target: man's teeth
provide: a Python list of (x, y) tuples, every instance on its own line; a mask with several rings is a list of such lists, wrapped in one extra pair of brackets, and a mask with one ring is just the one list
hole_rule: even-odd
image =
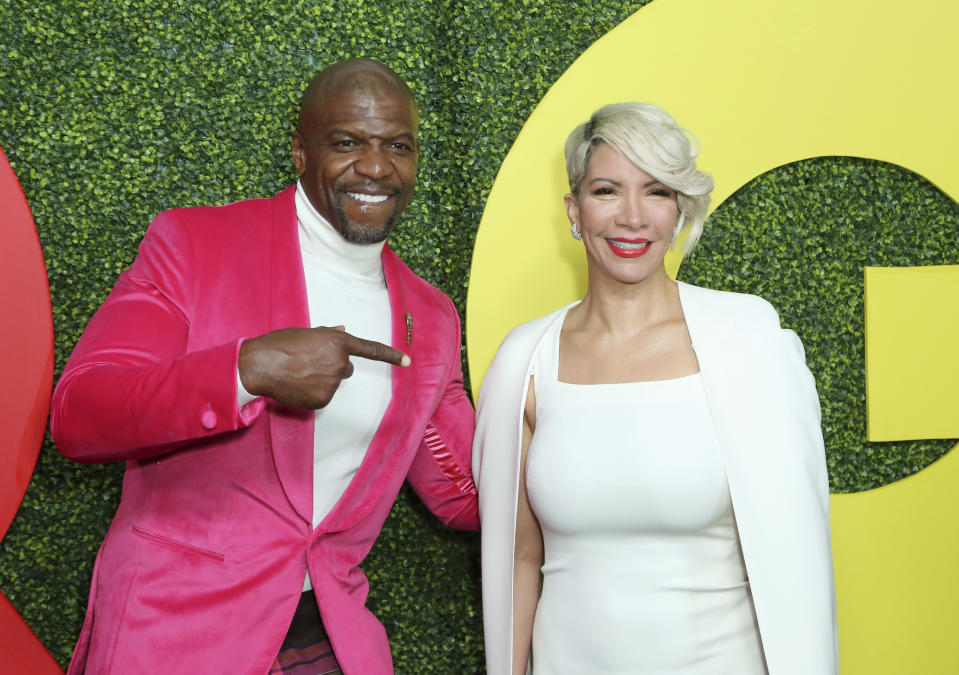
[(649, 241), (637, 243), (609, 240), (610, 244), (618, 248), (629, 250), (636, 250), (647, 247), (651, 244)]
[(361, 193), (347, 192), (348, 196), (356, 200), (367, 203), (380, 203), (388, 199), (389, 195), (374, 195)]

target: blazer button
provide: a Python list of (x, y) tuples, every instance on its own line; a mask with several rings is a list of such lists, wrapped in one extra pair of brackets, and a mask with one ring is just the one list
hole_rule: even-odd
[(216, 414), (213, 410), (208, 410), (202, 414), (201, 419), (201, 424), (204, 428), (208, 430), (212, 430), (216, 428), (217, 423), (218, 419)]

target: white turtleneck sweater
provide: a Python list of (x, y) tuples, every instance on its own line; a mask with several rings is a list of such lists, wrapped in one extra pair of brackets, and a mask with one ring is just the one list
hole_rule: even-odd
[[(366, 339), (391, 344), (391, 321), (390, 304), (381, 261), (383, 243), (364, 245), (349, 244), (313, 206), (298, 181), (295, 202), (311, 327), (345, 325), (347, 333)], [(391, 398), (391, 365), (382, 362), (353, 357), (354, 374), (342, 382), (328, 405), (315, 411), (312, 525), (317, 527), (341, 497), (360, 465)], [(239, 406), (257, 398), (244, 389), (237, 373)], [(303, 589), (308, 591), (311, 587), (308, 575)]]

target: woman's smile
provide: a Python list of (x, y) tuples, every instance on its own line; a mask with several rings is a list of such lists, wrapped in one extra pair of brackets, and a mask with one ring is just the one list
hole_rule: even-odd
[(622, 258), (637, 258), (643, 255), (649, 251), (650, 240), (643, 238), (630, 239), (628, 238), (616, 237), (618, 238), (607, 238), (606, 241), (611, 251), (616, 255)]

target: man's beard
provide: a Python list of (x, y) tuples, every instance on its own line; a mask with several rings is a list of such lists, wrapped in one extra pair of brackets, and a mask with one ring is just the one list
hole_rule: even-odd
[(334, 207), (337, 220), (337, 228), (344, 240), (350, 243), (360, 245), (369, 245), (385, 241), (393, 228), (400, 214), (399, 204), (394, 210), (384, 225), (377, 227), (371, 227), (357, 224), (349, 220), (344, 211), (342, 201), (342, 196), (337, 195)]

